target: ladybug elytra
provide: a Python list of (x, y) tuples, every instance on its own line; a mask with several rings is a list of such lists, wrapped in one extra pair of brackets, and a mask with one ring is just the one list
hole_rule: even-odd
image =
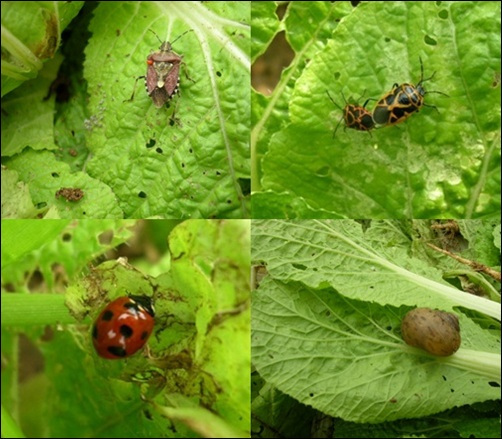
[(101, 312), (93, 325), (92, 336), (94, 346), (99, 356), (109, 359), (118, 359), (131, 356), (144, 346), (153, 331), (154, 323), (154, 310), (152, 304), (151, 298), (146, 296), (124, 296), (116, 299), (109, 303)]

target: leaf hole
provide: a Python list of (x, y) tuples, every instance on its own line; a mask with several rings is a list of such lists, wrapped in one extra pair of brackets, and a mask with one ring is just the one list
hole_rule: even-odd
[(308, 267), (302, 264), (292, 263), (294, 264), (292, 264), (294, 268), (301, 270), (306, 270), (307, 268)]
[(320, 168), (316, 171), (316, 175), (323, 177), (323, 176), (327, 176), (329, 173), (329, 166), (325, 166), (321, 168)]
[(310, 393), (309, 395), (310, 397), (314, 397), (314, 393)]
[(141, 191), (138, 193), (138, 197), (142, 198), (146, 198), (147, 196), (147, 194), (143, 191)]
[(433, 38), (427, 35), (425, 35), (424, 40), (425, 43), (432, 46), (436, 46), (437, 45), (437, 41)]
[(52, 171), (51, 176), (55, 178), (59, 178), (59, 174), (57, 172), (53, 172)]
[(264, 53), (256, 59), (251, 68), (251, 79), (252, 87), (257, 91), (267, 96), (271, 94), (277, 85), (281, 77), (283, 70), (289, 66), (294, 58), (295, 54), (285, 37), (285, 30), (277, 33)]
[(156, 140), (152, 138), (153, 139), (148, 139), (150, 140), (146, 143), (146, 147), (148, 148), (152, 148), (156, 143)]
[(488, 384), (492, 387), (500, 387), (500, 384), (496, 382), (492, 381), (491, 380)]
[(251, 179), (247, 178), (238, 178), (238, 183), (241, 189), (243, 195), (246, 196), (250, 195), (251, 189)]
[(111, 230), (109, 230), (102, 233), (98, 236), (98, 240), (101, 245), (107, 245), (111, 244), (114, 236), (114, 232)]
[(444, 9), (442, 10), (438, 13), (438, 16), (442, 19), (447, 19), (449, 15), (447, 10)]
[(157, 149), (156, 147), (156, 152), (160, 154), (164, 153), (163, 152), (163, 151), (159, 146)]

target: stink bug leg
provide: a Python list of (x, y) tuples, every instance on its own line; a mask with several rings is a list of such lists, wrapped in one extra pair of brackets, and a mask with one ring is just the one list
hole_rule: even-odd
[(147, 77), (143, 76), (140, 76), (136, 78), (133, 90), (133, 92), (130, 98), (123, 101), (124, 102), (129, 102), (133, 101), (136, 89), (137, 83), (139, 79), (144, 79)]

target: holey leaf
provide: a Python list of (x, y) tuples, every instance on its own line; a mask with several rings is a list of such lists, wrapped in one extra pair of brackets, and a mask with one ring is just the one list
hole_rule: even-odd
[(409, 308), (384, 307), (374, 303), (348, 299), (330, 288), (314, 290), (296, 282), (284, 283), (268, 277), (253, 294), (252, 307), (252, 350), (253, 364), (263, 378), (283, 392), (328, 415), (356, 422), (378, 422), (429, 415), (460, 405), (500, 398), (500, 378), (496, 376), (496, 367), (489, 374), (483, 369), (486, 362), (497, 366), (500, 375), (499, 340), (464, 316), (460, 314), (460, 325), (462, 333), (462, 345), (457, 353), (449, 357), (435, 357), (405, 344), (400, 335), (400, 321)]
[[(250, 36), (249, 2), (104, 2), (96, 8), (90, 28), (93, 35), (86, 50), (84, 74), (88, 82), (89, 106), (91, 116), (87, 121), (87, 143), (93, 154), (87, 168), (90, 175), (99, 177), (110, 186), (117, 196), (126, 217), (206, 218), (211, 217), (240, 218), (248, 216), (247, 193), (249, 174), (248, 122), (250, 117), (249, 76), (249, 54)], [(173, 41), (173, 51), (183, 57), (179, 75), (181, 96), (175, 96), (165, 107), (157, 108), (145, 91), (144, 80), (136, 78), (146, 74), (148, 55), (159, 50), (161, 43), (150, 30), (156, 33), (161, 41)]]
[[(279, 193), (288, 192), (303, 200), (313, 209), (323, 209), (333, 212), (333, 217), (372, 218), (500, 218), (500, 73), (501, 69), (500, 36), (500, 2), (411, 2), (363, 2), (339, 22), (326, 46), (314, 54), (296, 82), (288, 106), (290, 124), (268, 133), (268, 149), (261, 162), (261, 189)], [(369, 132), (345, 129), (343, 120), (334, 137), (333, 132), (344, 113), (331, 102), (326, 90), (341, 109), (348, 103), (363, 105), (370, 98), (366, 108), (372, 112), (378, 100), (393, 89), (393, 84), (418, 83), (421, 78), (420, 57), (423, 62), (424, 106), (398, 126), (381, 126)], [(303, 35), (304, 28), (299, 25), (291, 31)], [(261, 212), (252, 213), (261, 218)]]
[(387, 235), (384, 227), (378, 227), (379, 223), (375, 221), (365, 233), (360, 223), (352, 220), (281, 221), (277, 220), (261, 221), (257, 220), (252, 223), (252, 258), (255, 263), (265, 263), (268, 271), (273, 278), (285, 281), (300, 281), (311, 288), (323, 288), (330, 286), (346, 297), (374, 302), (382, 305), (407, 306), (422, 306), (450, 310), (458, 306), (469, 308), (499, 319), (501, 315), (500, 304), (484, 298), (470, 295), (455, 288), (443, 280), (440, 271), (419, 259), (410, 257), (404, 247), (395, 245), (391, 239), (392, 223), (387, 226)]

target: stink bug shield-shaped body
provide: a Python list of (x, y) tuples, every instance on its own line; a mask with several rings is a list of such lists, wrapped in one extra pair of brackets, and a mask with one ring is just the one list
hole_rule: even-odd
[(147, 71), (145, 79), (147, 92), (156, 107), (160, 108), (176, 94), (179, 90), (179, 75), (180, 65), (183, 57), (175, 53), (172, 49), (172, 44), (168, 41), (161, 43), (160, 50), (149, 55), (147, 59)]
[[(181, 34), (171, 43), (167, 41), (162, 42), (155, 32), (151, 31), (161, 43), (159, 50), (150, 54), (146, 59), (147, 66), (146, 76), (140, 76), (137, 80), (143, 78), (145, 79), (146, 90), (148, 94), (157, 108), (161, 107), (179, 92), (179, 76), (181, 64), (184, 64), (182, 55), (175, 53), (172, 48), (172, 44), (184, 35), (192, 30), (190, 29)], [(130, 102), (134, 97), (135, 89), (129, 100)]]

